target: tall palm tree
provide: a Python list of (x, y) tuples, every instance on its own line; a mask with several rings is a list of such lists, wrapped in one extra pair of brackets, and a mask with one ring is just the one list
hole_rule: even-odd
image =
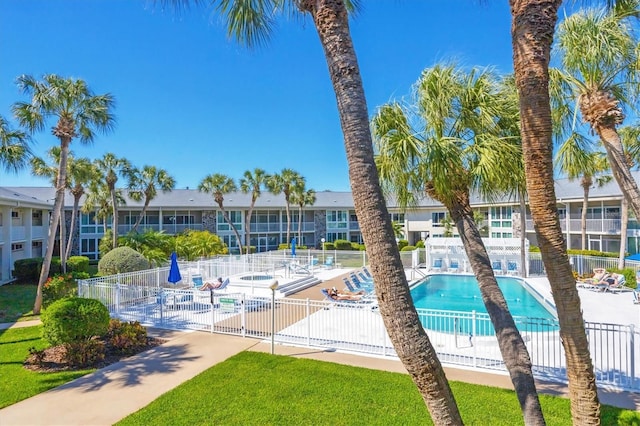
[(157, 195), (159, 189), (164, 193), (172, 191), (175, 187), (175, 180), (166, 170), (157, 168), (153, 166), (145, 165), (142, 169), (132, 168), (128, 174), (128, 179), (129, 197), (136, 201), (140, 201), (144, 198), (144, 207), (130, 232), (135, 232), (143, 219), (150, 203)]
[(562, 87), (569, 89), (562, 93), (567, 102), (572, 101), (584, 120), (599, 137), (605, 148), (613, 175), (634, 212), (640, 218), (640, 190), (629, 169), (620, 136), (616, 128), (622, 124), (625, 116), (623, 110), (624, 106), (634, 103), (638, 93), (637, 82), (640, 77), (640, 52), (632, 20), (637, 19), (640, 15), (640, 0), (617, 1), (614, 7), (581, 10), (562, 21), (558, 27), (557, 51), (561, 60), (562, 68), (557, 71), (565, 83)]
[(250, 223), (255, 203), (260, 196), (263, 188), (270, 176), (262, 169), (256, 167), (253, 172), (248, 170), (244, 172), (243, 176), (240, 180), (240, 190), (246, 194), (251, 192), (251, 201), (249, 209), (245, 216), (245, 244), (247, 255), (250, 251)]
[[(31, 162), (32, 174), (36, 176), (44, 177), (50, 180), (52, 186), (55, 187), (58, 179), (58, 169), (60, 161), (61, 149), (59, 146), (53, 146), (48, 150), (47, 155), (51, 162), (47, 163), (42, 157), (32, 157)], [(63, 273), (66, 273), (66, 263), (65, 261), (67, 257), (65, 252), (66, 228), (66, 218), (63, 210), (60, 216), (59, 223), (52, 224), (53, 227), (59, 227), (59, 240), (61, 267)], [(73, 153), (69, 151), (67, 161), (67, 175), (69, 172), (69, 165), (73, 160)], [(67, 181), (66, 190), (70, 187)]]
[(372, 121), (373, 137), (379, 152), (377, 159), (380, 176), (384, 186), (398, 199), (403, 208), (415, 205), (424, 194), (442, 203), (448, 210), (451, 222), (457, 229), (478, 282), (483, 301), (494, 327), (503, 359), (512, 379), (526, 424), (543, 424), (544, 420), (536, 389), (529, 353), (512, 317), (491, 265), (491, 260), (481, 237), (470, 202), (471, 190), (478, 191), (486, 200), (515, 190), (523, 173), (517, 126), (517, 106), (508, 86), (503, 86), (497, 77), (489, 70), (474, 69), (466, 72), (453, 65), (437, 65), (424, 71), (415, 86), (413, 102), (405, 107), (396, 102), (381, 106)]
[(12, 172), (16, 173), (27, 166), (32, 153), (29, 146), (30, 141), (30, 137), (25, 131), (11, 129), (8, 122), (4, 117), (0, 116), (0, 167), (4, 168), (7, 172)]
[(529, 204), (544, 265), (557, 309), (560, 326), (560, 333), (565, 352), (573, 424), (600, 424), (600, 408), (595, 381), (595, 377), (582, 315), (580, 301), (565, 246), (557, 209), (554, 185), (553, 158), (553, 128), (549, 87), (549, 61), (560, 0), (541, 1), (537, 0), (510, 0), (512, 23), (512, 41), (515, 82), (519, 94), (521, 135)]
[(75, 233), (76, 223), (79, 213), (79, 206), (80, 200), (85, 193), (88, 185), (96, 178), (97, 172), (91, 160), (87, 158), (82, 158), (76, 159), (69, 155), (68, 169), (69, 185), (69, 190), (74, 198), (74, 202), (70, 224), (70, 230), (66, 249), (62, 261), (63, 267), (70, 254)]
[(102, 158), (96, 159), (94, 163), (97, 170), (103, 177), (109, 191), (111, 199), (112, 221), (112, 248), (118, 247), (118, 201), (116, 191), (116, 184), (120, 176), (127, 176), (132, 168), (131, 164), (127, 159), (118, 157), (112, 153), (105, 153)]
[(311, 206), (315, 204), (316, 200), (316, 194), (315, 190), (311, 189), (306, 189), (305, 184), (299, 185), (293, 188), (293, 192), (291, 194), (291, 202), (298, 206), (298, 244), (302, 245), (303, 210), (305, 206)]
[(239, 233), (235, 225), (231, 220), (227, 212), (224, 207), (224, 195), (233, 192), (237, 191), (237, 186), (233, 179), (223, 174), (209, 174), (199, 183), (198, 190), (205, 193), (212, 194), (222, 213), (225, 220), (230, 226), (236, 237), (240, 253), (243, 253), (242, 241)]
[(291, 224), (290, 208), (291, 200), (291, 195), (295, 187), (300, 185), (304, 185), (306, 179), (297, 172), (291, 169), (286, 168), (281, 170), (281, 172), (270, 176), (266, 183), (267, 188), (275, 195), (283, 193), (285, 198), (285, 205), (287, 221), (286, 244), (290, 244)]
[(560, 171), (565, 174), (569, 180), (580, 179), (580, 184), (583, 189), (583, 203), (581, 215), (581, 240), (582, 250), (587, 250), (587, 244), (586, 237), (587, 233), (587, 222), (588, 203), (590, 190), (594, 183), (600, 188), (611, 180), (611, 176), (601, 174), (608, 169), (605, 153), (598, 151), (593, 151), (591, 141), (578, 133), (573, 132), (569, 138), (561, 145), (556, 154), (555, 161)]
[(269, 1), (251, 2), (227, 0), (215, 0), (213, 4), (226, 23), (228, 34), (251, 46), (266, 41), (279, 14), (299, 13), (304, 16), (310, 16), (319, 37), (324, 53), (337, 102), (340, 121), (343, 132), (355, 209), (369, 253), (380, 309), (387, 331), (399, 357), (421, 393), (435, 424), (461, 424), (462, 420), (440, 362), (414, 307), (383, 194), (379, 182), (374, 157), (366, 101), (358, 63), (349, 29), (348, 10), (353, 10), (355, 0), (336, 1), (332, 0)]
[[(83, 80), (69, 78), (64, 78), (49, 73), (40, 81), (28, 75), (18, 76), (17, 83), (22, 92), (31, 97), (31, 102), (18, 102), (13, 105), (12, 110), (20, 125), (32, 132), (43, 130), (48, 120), (52, 118), (57, 120), (52, 132), (60, 141), (61, 152), (58, 177), (56, 185), (56, 196), (50, 223), (57, 224), (62, 213), (66, 183), (67, 159), (70, 143), (78, 137), (83, 144), (94, 141), (95, 131), (110, 131), (114, 126), (114, 117), (112, 111), (114, 102), (111, 94), (94, 95)], [(42, 303), (42, 286), (48, 277), (55, 239), (55, 226), (49, 228), (48, 243), (39, 280), (33, 312), (39, 315)]]

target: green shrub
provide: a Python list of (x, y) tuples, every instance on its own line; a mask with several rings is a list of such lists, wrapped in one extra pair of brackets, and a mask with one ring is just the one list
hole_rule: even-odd
[(403, 247), (400, 251), (412, 251), (416, 249), (416, 247), (411, 245), (407, 245)]
[(402, 251), (404, 247), (408, 246), (409, 244), (409, 242), (408, 241), (404, 239), (400, 239), (397, 244), (400, 251)]
[(338, 239), (333, 242), (336, 251), (337, 250), (345, 250), (349, 251), (352, 250), (351, 242), (347, 240)]
[(78, 368), (91, 366), (105, 359), (105, 346), (103, 342), (96, 340), (90, 340), (86, 341), (81, 341), (64, 344), (65, 352), (65, 360), (71, 367)]
[(98, 246), (100, 257), (103, 257), (109, 252), (113, 249), (113, 234), (112, 229), (107, 229), (100, 241)]
[(93, 336), (100, 336), (107, 332), (109, 321), (109, 313), (107, 308), (98, 300), (73, 297), (55, 301), (46, 309), (42, 311), (41, 318), (43, 325), (43, 338), (52, 345), (56, 345), (90, 340)]
[(114, 348), (119, 352), (125, 355), (134, 354), (147, 345), (147, 330), (138, 322), (123, 322), (117, 319), (111, 319), (105, 338), (107, 344)]
[[(592, 250), (571, 249), (567, 250), (567, 254), (590, 256), (599, 257), (604, 257), (615, 258), (619, 257), (619, 253), (608, 252), (604, 252)], [(539, 252), (539, 247), (538, 250)]]
[(44, 285), (42, 290), (43, 294), (43, 307), (47, 307), (57, 300), (67, 297), (71, 297), (77, 295), (77, 282), (72, 274), (68, 274), (64, 275), (58, 275), (48, 278)]
[(14, 265), (13, 276), (20, 282), (31, 282), (37, 284), (38, 282), (43, 260), (43, 258), (27, 258), (14, 261)]
[(85, 256), (72, 256), (68, 258), (66, 266), (68, 272), (88, 272), (89, 268), (89, 258)]
[(425, 248), (425, 244), (423, 240), (419, 240), (415, 245), (416, 248)]
[(142, 270), (149, 269), (150, 265), (147, 259), (141, 254), (129, 247), (119, 247), (110, 251), (99, 261), (98, 270), (101, 275), (111, 275), (119, 273), (139, 271)]
[(324, 250), (328, 251), (331, 250), (335, 250), (335, 248), (334, 243), (330, 242), (325, 242), (324, 245)]
[(352, 249), (352, 250), (359, 251), (365, 251), (366, 249), (364, 244), (355, 243), (351, 243)]

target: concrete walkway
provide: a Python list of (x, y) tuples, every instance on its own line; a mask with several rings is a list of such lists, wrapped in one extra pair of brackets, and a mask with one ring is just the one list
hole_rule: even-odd
[[(48, 391), (0, 410), (0, 425), (110, 425), (145, 406), (161, 395), (210, 367), (242, 351), (270, 352), (271, 348), (268, 342), (233, 336), (200, 332), (179, 332), (153, 329), (149, 334), (167, 339), (167, 343), (127, 359)], [(394, 372), (407, 373), (402, 364), (396, 360), (315, 349), (275, 345), (275, 354), (314, 359)], [(508, 375), (484, 373), (468, 370), (446, 368), (446, 373), (449, 380), (513, 389)], [(611, 392), (601, 388), (600, 395), (602, 403), (640, 411), (640, 395), (626, 392)], [(566, 396), (566, 385), (538, 382), (538, 389), (542, 393)]]

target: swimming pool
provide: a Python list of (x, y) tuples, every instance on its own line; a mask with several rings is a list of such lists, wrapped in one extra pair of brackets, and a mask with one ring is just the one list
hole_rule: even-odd
[[(411, 293), (415, 307), (419, 309), (446, 311), (487, 313), (480, 292), (477, 281), (474, 276), (468, 275), (435, 274), (429, 276), (412, 288)], [(520, 279), (509, 277), (497, 277), (498, 284), (503, 293), (510, 311), (513, 317), (523, 317), (541, 319), (550, 326), (557, 321), (555, 315), (538, 301), (524, 286)], [(424, 327), (441, 331), (450, 332), (456, 329), (465, 333), (471, 332), (471, 324), (461, 325), (456, 321), (456, 325), (446, 323), (439, 323), (436, 327), (423, 321)], [(522, 330), (522, 321), (516, 320), (518, 328)], [(483, 332), (475, 334), (488, 334)]]

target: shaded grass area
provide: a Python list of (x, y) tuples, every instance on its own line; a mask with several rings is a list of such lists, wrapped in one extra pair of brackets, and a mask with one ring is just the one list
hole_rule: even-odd
[[(424, 403), (409, 375), (354, 367), (318, 361), (250, 352), (243, 352), (213, 367), (157, 399), (146, 407), (122, 420), (118, 425), (141, 425), (156, 424), (189, 425), (219, 424), (232, 425), (291, 425), (314, 424), (349, 425), (382, 425), (433, 424)], [(471, 425), (516, 425), (524, 423), (514, 391), (457, 382), (450, 382), (465, 423)], [(547, 425), (571, 425), (570, 403), (567, 399), (540, 395)], [(602, 424), (617, 424), (620, 416), (634, 416), (633, 412), (603, 405)]]
[(41, 338), (41, 326), (2, 330), (0, 330), (0, 409), (60, 385), (86, 374), (94, 370), (85, 370), (51, 373), (44, 373), (27, 370), (23, 366), (23, 362), (29, 355), (29, 348), (43, 349), (47, 347), (47, 343)]
[(0, 322), (12, 322), (39, 319), (39, 315), (34, 315), (32, 310), (36, 294), (37, 286), (32, 284), (7, 284), (0, 287)]

